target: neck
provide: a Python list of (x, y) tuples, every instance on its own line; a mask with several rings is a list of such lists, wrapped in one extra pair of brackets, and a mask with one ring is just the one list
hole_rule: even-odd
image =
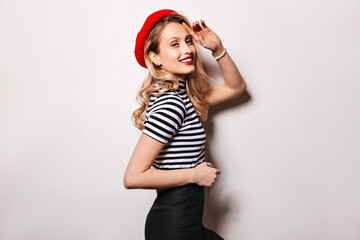
[(186, 76), (187, 75), (180, 74), (176, 74), (175, 77), (179, 80), (185, 80)]

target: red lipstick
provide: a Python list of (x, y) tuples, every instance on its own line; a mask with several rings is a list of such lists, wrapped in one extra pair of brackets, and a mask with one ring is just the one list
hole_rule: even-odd
[(193, 57), (192, 56), (188, 56), (180, 60), (180, 62), (186, 65), (192, 65), (193, 63)]

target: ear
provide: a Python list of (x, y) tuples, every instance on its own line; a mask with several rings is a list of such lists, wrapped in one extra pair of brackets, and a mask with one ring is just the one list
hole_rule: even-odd
[(151, 60), (156, 66), (160, 66), (162, 65), (159, 57), (157, 54), (151, 51), (149, 54), (149, 56)]

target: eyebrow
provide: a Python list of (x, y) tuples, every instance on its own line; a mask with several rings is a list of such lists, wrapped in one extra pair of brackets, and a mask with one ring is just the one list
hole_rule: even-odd
[[(178, 40), (181, 38), (179, 37), (172, 37), (167, 40), (169, 41), (174, 40), (172, 39)], [(189, 34), (184, 38), (186, 39), (192, 36)]]

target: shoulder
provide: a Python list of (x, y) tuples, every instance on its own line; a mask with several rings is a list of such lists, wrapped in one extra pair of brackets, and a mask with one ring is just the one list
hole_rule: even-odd
[(185, 105), (183, 101), (176, 93), (166, 92), (160, 96), (155, 98), (148, 112), (145, 120), (144, 125), (143, 133), (162, 143), (167, 143), (172, 136), (179, 130), (183, 123), (186, 115), (186, 110)]
[(152, 106), (151, 112), (155, 111), (164, 110), (169, 110), (171, 109), (180, 113), (181, 113), (181, 115), (185, 116), (186, 110), (186, 106), (184, 101), (176, 92), (172, 91), (167, 91), (160, 96), (155, 98), (153, 103)]

